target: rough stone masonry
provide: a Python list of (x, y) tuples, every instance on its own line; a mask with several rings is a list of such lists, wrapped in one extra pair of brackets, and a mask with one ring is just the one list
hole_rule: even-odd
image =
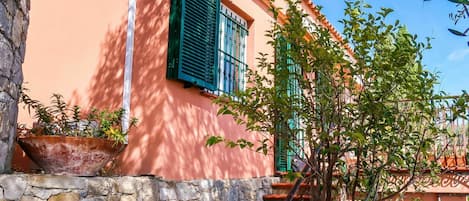
[(131, 177), (132, 176), (110, 177), (79, 177), (55, 175), (25, 174), (0, 174), (0, 201), (262, 201), (264, 195), (272, 193), (272, 183), (279, 182), (279, 178), (275, 177), (265, 177), (246, 179), (216, 180), (205, 179), (185, 181), (177, 181), (165, 180), (161, 178), (149, 176)]
[(0, 0), (0, 173), (9, 172), (10, 170), (12, 154), (13, 154), (14, 140), (16, 133), (16, 128), (18, 112), (18, 106), (19, 90), (23, 80), (22, 65), (24, 61), (27, 31), (29, 23), (29, 18), (30, 0)]

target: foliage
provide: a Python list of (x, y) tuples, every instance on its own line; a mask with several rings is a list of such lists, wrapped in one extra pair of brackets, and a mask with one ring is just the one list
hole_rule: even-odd
[[(452, 13), (449, 13), (449, 17), (454, 23), (454, 25), (456, 25), (463, 19), (467, 19), (469, 16), (469, 1), (467, 0), (447, 0), (450, 2), (455, 4), (456, 6), (456, 11)], [(450, 28), (447, 30), (451, 33), (457, 36), (464, 36), (462, 37), (468, 36), (467, 34), (469, 31), (469, 27), (462, 31)], [(423, 0), (426, 1), (431, 1), (429, 0)], [(469, 47), (469, 43), (468, 41), (468, 45)]]
[[(449, 138), (452, 134), (440, 126), (442, 122), (449, 122), (459, 118), (465, 118), (463, 108), (467, 107), (467, 96), (463, 96), (453, 101), (445, 99), (440, 95), (435, 95), (433, 87), (437, 82), (437, 76), (422, 67), (422, 52), (430, 47), (429, 43), (417, 42), (417, 36), (409, 34), (398, 22), (387, 24), (385, 19), (393, 10), (384, 8), (372, 15), (366, 12), (372, 7), (360, 1), (346, 1), (345, 18), (341, 22), (344, 26), (344, 41), (339, 41), (331, 37), (330, 30), (322, 26), (306, 27), (303, 23), (306, 16), (299, 8), (300, 1), (287, 0), (289, 6), (286, 10), (288, 22), (281, 24), (276, 20), (266, 34), (270, 39), (267, 43), (275, 50), (274, 61), (271, 55), (260, 52), (258, 68), (247, 70), (248, 83), (245, 91), (236, 92), (235, 96), (224, 95), (214, 101), (220, 106), (219, 114), (232, 116), (237, 123), (245, 126), (246, 130), (253, 133), (268, 134), (258, 142), (251, 142), (248, 147), (244, 138), (236, 140), (226, 139), (222, 136), (211, 136), (207, 141), (208, 146), (223, 142), (230, 147), (252, 148), (265, 153), (272, 148), (272, 140), (288, 140), (286, 148), (293, 152), (306, 163), (311, 174), (304, 179), (320, 187), (309, 189), (313, 200), (333, 200), (337, 198), (339, 188), (352, 200), (383, 200), (394, 196), (403, 191), (410, 185), (419, 185), (417, 178), (428, 172), (434, 176), (441, 170), (435, 161), (426, 160), (431, 156), (440, 157), (447, 146), (437, 151), (433, 149), (441, 138)], [(437, 109), (444, 106), (451, 109), (453, 116), (443, 118), (436, 113)], [(393, 172), (397, 170), (406, 170), (409, 176), (404, 179)], [(277, 18), (279, 10), (272, 5), (273, 16)], [(347, 44), (353, 48), (353, 53), (348, 53), (346, 49)]]
[[(469, 1), (465, 0), (447, 0), (449, 1), (456, 4), (457, 8), (455, 12), (449, 14), (450, 19), (453, 20), (455, 26), (456, 26), (461, 19), (465, 19), (469, 17), (469, 10), (468, 5), (469, 7)], [(453, 29), (447, 29), (453, 34), (459, 36), (467, 36), (468, 30), (469, 32), (469, 27), (468, 27), (463, 31), (461, 31)], [(468, 41), (468, 45), (469, 47), (469, 43)]]
[[(87, 113), (83, 112), (80, 106), (75, 105), (73, 106), (68, 105), (63, 99), (63, 96), (59, 94), (53, 94), (51, 98), (51, 105), (47, 106), (31, 98), (25, 92), (25, 88), (21, 92), (20, 101), (29, 112), (34, 111), (34, 116), (36, 120), (31, 131), (32, 134), (41, 135), (53, 135), (76, 136), (102, 138), (112, 140), (118, 143), (124, 143), (128, 132), (123, 132), (121, 126), (122, 117), (124, 113), (124, 109), (108, 110), (106, 109), (100, 110), (93, 108)], [(134, 127), (137, 122), (137, 118), (131, 118), (130, 127)]]
[(456, 4), (457, 8), (458, 7), (455, 13), (450, 13), (449, 16), (454, 22), (455, 26), (461, 19), (467, 19), (465, 18), (469, 17), (469, 10), (467, 6), (469, 5), (469, 1), (465, 0), (447, 0), (449, 1)]

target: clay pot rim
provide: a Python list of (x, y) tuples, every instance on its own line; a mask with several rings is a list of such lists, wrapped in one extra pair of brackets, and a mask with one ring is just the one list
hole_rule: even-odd
[[(97, 140), (111, 142), (116, 142), (116, 141), (104, 138), (92, 137), (80, 136), (76, 136), (58, 135), (42, 135), (30, 134), (28, 135), (23, 135), (17, 136), (18, 141), (19, 140), (21, 139), (25, 139), (44, 138), (64, 138), (81, 140), (84, 139)], [(116, 143), (118, 144), (127, 145), (124, 143)]]
[(116, 141), (104, 138), (90, 137), (80, 136), (76, 136), (56, 135), (42, 135), (30, 134), (28, 135), (23, 135), (17, 136), (16, 141), (20, 143), (21, 141), (31, 139), (31, 140), (40, 139), (52, 139), (63, 138), (65, 142), (66, 141), (78, 141), (82, 140), (89, 141), (101, 141), (101, 143), (105, 144), (109, 144), (113, 147), (119, 147), (115, 153), (119, 154), (127, 147), (128, 143), (124, 143), (116, 142)]

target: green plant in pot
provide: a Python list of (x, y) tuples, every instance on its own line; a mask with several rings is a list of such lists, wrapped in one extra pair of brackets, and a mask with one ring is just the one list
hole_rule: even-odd
[[(47, 106), (36, 100), (31, 99), (28, 95), (23, 92), (20, 99), (26, 109), (30, 112), (34, 111), (35, 122), (27, 134), (18, 136), (17, 141), (28, 156), (47, 173), (86, 176), (93, 176), (110, 160), (124, 149), (128, 132), (122, 131), (122, 117), (125, 111), (121, 109), (110, 110), (106, 109), (92, 109), (88, 111), (84, 111), (78, 106), (71, 106), (66, 103), (61, 95), (55, 93), (51, 98), (51, 105)], [(136, 126), (137, 120), (133, 117), (130, 122), (130, 128)]]

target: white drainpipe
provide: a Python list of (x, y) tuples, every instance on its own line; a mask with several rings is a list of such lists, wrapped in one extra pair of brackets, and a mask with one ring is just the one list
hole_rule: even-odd
[(123, 132), (127, 132), (129, 128), (130, 118), (131, 91), (132, 70), (133, 58), (134, 37), (135, 25), (136, 0), (128, 0), (128, 17), (127, 34), (126, 45), (125, 60), (124, 73), (123, 96), (123, 100), (122, 105), (124, 112), (122, 119), (122, 128)]

